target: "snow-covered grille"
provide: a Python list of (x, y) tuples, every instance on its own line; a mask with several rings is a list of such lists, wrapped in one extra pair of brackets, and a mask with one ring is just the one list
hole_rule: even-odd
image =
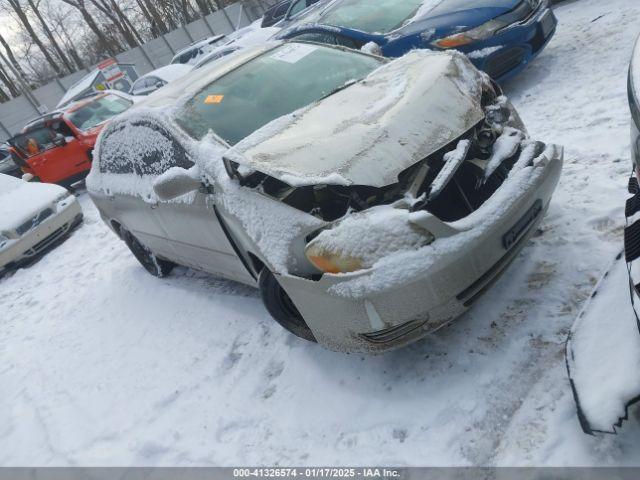
[(52, 215), (53, 215), (53, 211), (51, 208), (47, 208), (31, 218), (27, 221), (20, 225), (16, 230), (17, 234), (21, 236), (37, 226)]

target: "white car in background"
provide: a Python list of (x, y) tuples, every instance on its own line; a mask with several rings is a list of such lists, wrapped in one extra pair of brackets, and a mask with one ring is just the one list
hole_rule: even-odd
[(244, 48), (255, 47), (265, 44), (279, 32), (280, 28), (275, 27), (259, 28), (256, 23), (237, 31), (227, 37), (228, 41), (221, 46), (213, 49), (208, 53), (200, 57), (194, 64), (193, 69), (195, 70), (203, 67)]
[(189, 65), (177, 64), (172, 64), (152, 71), (142, 76), (135, 81), (129, 93), (135, 96), (145, 96), (172, 82), (181, 78), (191, 72), (193, 67)]
[(193, 65), (201, 56), (206, 54), (215, 48), (223, 44), (226, 36), (224, 35), (216, 35), (192, 44), (176, 53), (171, 62), (171, 64), (184, 64)]
[(30, 183), (8, 175), (0, 174), (0, 276), (13, 269), (27, 264), (36, 259), (80, 224), (83, 217), (81, 208), (76, 198), (65, 189), (57, 185), (40, 183)]

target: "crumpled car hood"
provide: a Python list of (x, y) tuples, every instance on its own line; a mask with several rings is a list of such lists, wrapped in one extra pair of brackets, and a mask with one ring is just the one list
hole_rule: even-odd
[(456, 139), (480, 121), (484, 116), (480, 103), (483, 76), (458, 52), (442, 53), (416, 50), (399, 59), (380, 67), (366, 78), (312, 105), (274, 121), (254, 133), (229, 150), (225, 156), (251, 170), (260, 171), (294, 186), (321, 184), (363, 185), (381, 187), (396, 183), (401, 172)]

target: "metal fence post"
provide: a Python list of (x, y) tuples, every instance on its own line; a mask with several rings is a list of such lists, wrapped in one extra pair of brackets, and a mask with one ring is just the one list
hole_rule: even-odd
[(220, 9), (225, 17), (228, 23), (232, 30), (233, 31), (237, 30), (234, 27), (233, 23), (228, 14), (226, 11), (226, 7), (221, 9)]
[(9, 131), (0, 120), (0, 128), (6, 135), (7, 139), (11, 138), (12, 136), (12, 135)]
[(155, 70), (157, 68), (150, 56), (149, 56), (144, 48), (144, 44), (141, 44), (139, 47), (144, 57), (152, 67), (152, 70)]
[(189, 39), (190, 43), (194, 43), (194, 40), (188, 29), (185, 24), (185, 26), (182, 26), (181, 29), (184, 30), (184, 31)]
[(175, 55), (176, 52), (170, 44), (166, 38), (164, 34), (160, 36), (166, 45), (169, 49), (172, 55)]
[(55, 77), (55, 81), (58, 86), (62, 90), (63, 94), (64, 95), (68, 90), (62, 83), (58, 77)]
[(212, 37), (216, 35), (213, 29), (207, 19), (207, 16), (203, 16), (202, 19), (206, 25)]

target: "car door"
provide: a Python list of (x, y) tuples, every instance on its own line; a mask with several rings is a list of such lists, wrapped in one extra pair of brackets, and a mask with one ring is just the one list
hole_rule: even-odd
[[(245, 283), (252, 283), (253, 279), (236, 253), (216, 214), (213, 194), (203, 189), (170, 201), (156, 201), (148, 204), (149, 215), (157, 220), (172, 250), (172, 254), (169, 258), (175, 259), (178, 263)], [(191, 168), (194, 164), (181, 144), (163, 127), (149, 123), (148, 126), (155, 131), (157, 145), (165, 145), (154, 154), (144, 156), (143, 174), (157, 177), (172, 167)]]

